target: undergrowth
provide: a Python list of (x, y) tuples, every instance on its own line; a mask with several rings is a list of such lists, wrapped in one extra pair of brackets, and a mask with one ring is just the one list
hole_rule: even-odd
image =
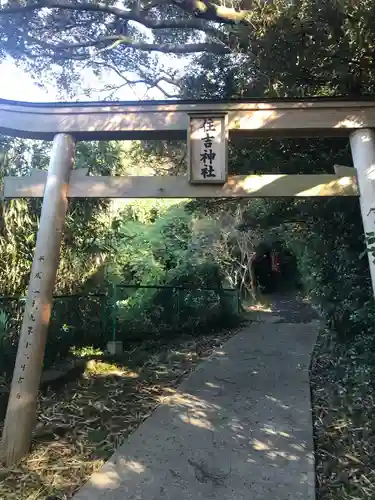
[[(89, 359), (83, 378), (70, 383), (58, 391), (49, 390), (39, 396), (38, 421), (34, 434), (31, 453), (18, 466), (9, 469), (0, 466), (0, 498), (10, 500), (44, 500), (52, 498), (67, 500), (82, 486), (92, 473), (99, 469), (126, 437), (141, 424), (164, 399), (174, 394), (178, 385), (195, 367), (197, 363), (207, 358), (215, 348), (219, 347), (238, 330), (227, 330), (219, 333), (196, 337), (186, 335), (167, 340), (140, 342), (124, 353), (121, 359), (109, 360), (95, 352), (97, 359)], [(83, 356), (93, 356), (92, 348), (79, 353)]]
[(314, 423), (315, 451), (317, 487), (317, 500), (358, 500), (375, 498), (375, 421), (374, 417), (375, 385), (374, 381), (375, 353), (372, 337), (356, 336), (349, 345), (339, 342), (335, 333), (327, 329), (320, 334), (313, 358), (311, 369), (311, 383)]

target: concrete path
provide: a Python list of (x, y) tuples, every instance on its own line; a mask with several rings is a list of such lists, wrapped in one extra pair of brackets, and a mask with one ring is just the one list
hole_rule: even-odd
[[(311, 353), (315, 342), (318, 328), (318, 321), (303, 324), (271, 321), (269, 321), (251, 324), (228, 342), (186, 380), (175, 394), (166, 400), (128, 439), (116, 453), (75, 496), (75, 500), (196, 500), (208, 499), (229, 500), (315, 500), (312, 425), (308, 371)], [(278, 321), (281, 317), (273, 317), (274, 321)]]

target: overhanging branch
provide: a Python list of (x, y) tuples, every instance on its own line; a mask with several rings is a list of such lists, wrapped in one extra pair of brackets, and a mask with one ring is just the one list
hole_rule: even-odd
[(228, 24), (237, 24), (241, 23), (248, 24), (249, 17), (251, 16), (251, 11), (247, 10), (238, 10), (218, 5), (209, 0), (172, 0), (173, 4), (178, 6), (185, 11), (189, 13), (193, 13), (196, 17), (216, 22)]
[(120, 77), (125, 83), (118, 85), (113, 85), (105, 89), (110, 91), (118, 90), (127, 85), (131, 86), (135, 86), (139, 84), (143, 84), (150, 88), (156, 88), (167, 98), (178, 98), (179, 94), (172, 94), (165, 90), (160, 84), (163, 82), (165, 82), (178, 88), (178, 82), (166, 76), (161, 75), (155, 78), (148, 76), (142, 69), (138, 69), (141, 78), (134, 80), (130, 79), (113, 64), (106, 62), (99, 62), (98, 66), (104, 67), (114, 71), (116, 75)]
[(28, 36), (28, 40), (37, 46), (54, 51), (54, 59), (59, 59), (76, 58), (85, 59), (93, 56), (90, 54), (84, 54), (77, 52), (81, 49), (85, 49), (95, 47), (100, 47), (109, 49), (113, 49), (121, 45), (130, 48), (142, 51), (153, 52), (171, 53), (176, 54), (184, 54), (204, 52), (219, 53), (223, 54), (229, 52), (228, 48), (221, 44), (208, 42), (185, 44), (179, 45), (167, 43), (150, 43), (132, 40), (131, 38), (120, 35), (114, 35), (110, 36), (106, 36), (90, 41), (79, 43), (51, 43), (36, 39)]
[[(176, 5), (180, 7), (185, 11), (201, 18), (193, 18), (189, 19), (185, 18), (169, 19), (165, 20), (161, 19), (153, 19), (146, 16), (149, 6), (144, 9), (123, 9), (101, 3), (89, 4), (91, 3), (68, 3), (61, 1), (42, 0), (31, 4), (6, 7), (0, 8), (0, 15), (20, 14), (45, 8), (54, 9), (93, 12), (97, 12), (112, 15), (119, 19), (137, 22), (148, 28), (157, 30), (164, 29), (190, 29), (214, 33), (218, 31), (214, 27), (210, 27), (205, 24), (203, 19), (208, 19), (218, 22), (238, 22), (245, 19), (247, 11), (238, 12), (233, 9), (226, 8), (218, 6), (209, 2), (205, 3), (200, 1), (170, 0), (164, 3), (166, 5)], [(157, 2), (153, 6), (161, 3)]]

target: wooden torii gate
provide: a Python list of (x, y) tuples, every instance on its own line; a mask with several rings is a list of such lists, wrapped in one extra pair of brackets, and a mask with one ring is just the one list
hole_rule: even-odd
[[(375, 160), (375, 104), (372, 100), (354, 101), (321, 98), (302, 101), (295, 100), (231, 101), (176, 101), (73, 103), (28, 103), (0, 100), (0, 133), (13, 136), (54, 141), (48, 172), (34, 171), (30, 177), (7, 177), (4, 182), (4, 198), (44, 197), (25, 310), (2, 439), (2, 457), (8, 465), (18, 462), (28, 452), (36, 416), (36, 407), (47, 332), (51, 314), (53, 290), (58, 264), (62, 230), (69, 197), (98, 198), (156, 198), (263, 197), (358, 196), (359, 192), (365, 233), (373, 230), (375, 221), (372, 206), (374, 195)], [(227, 146), (228, 138), (243, 134), (249, 138), (278, 137), (345, 136), (350, 138), (355, 169), (347, 167), (337, 167), (335, 175), (255, 175), (227, 177)], [(152, 139), (188, 139), (188, 177), (121, 177), (87, 176), (87, 171), (73, 170), (76, 140)], [(373, 288), (375, 283), (375, 266), (370, 259), (370, 265)]]

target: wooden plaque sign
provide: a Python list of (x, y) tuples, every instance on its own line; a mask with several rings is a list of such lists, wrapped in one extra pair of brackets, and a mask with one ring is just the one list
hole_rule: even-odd
[(222, 114), (191, 114), (188, 133), (188, 154), (189, 182), (193, 184), (222, 184), (226, 183), (228, 175), (227, 158), (227, 144), (228, 140), (227, 123), (227, 116)]

